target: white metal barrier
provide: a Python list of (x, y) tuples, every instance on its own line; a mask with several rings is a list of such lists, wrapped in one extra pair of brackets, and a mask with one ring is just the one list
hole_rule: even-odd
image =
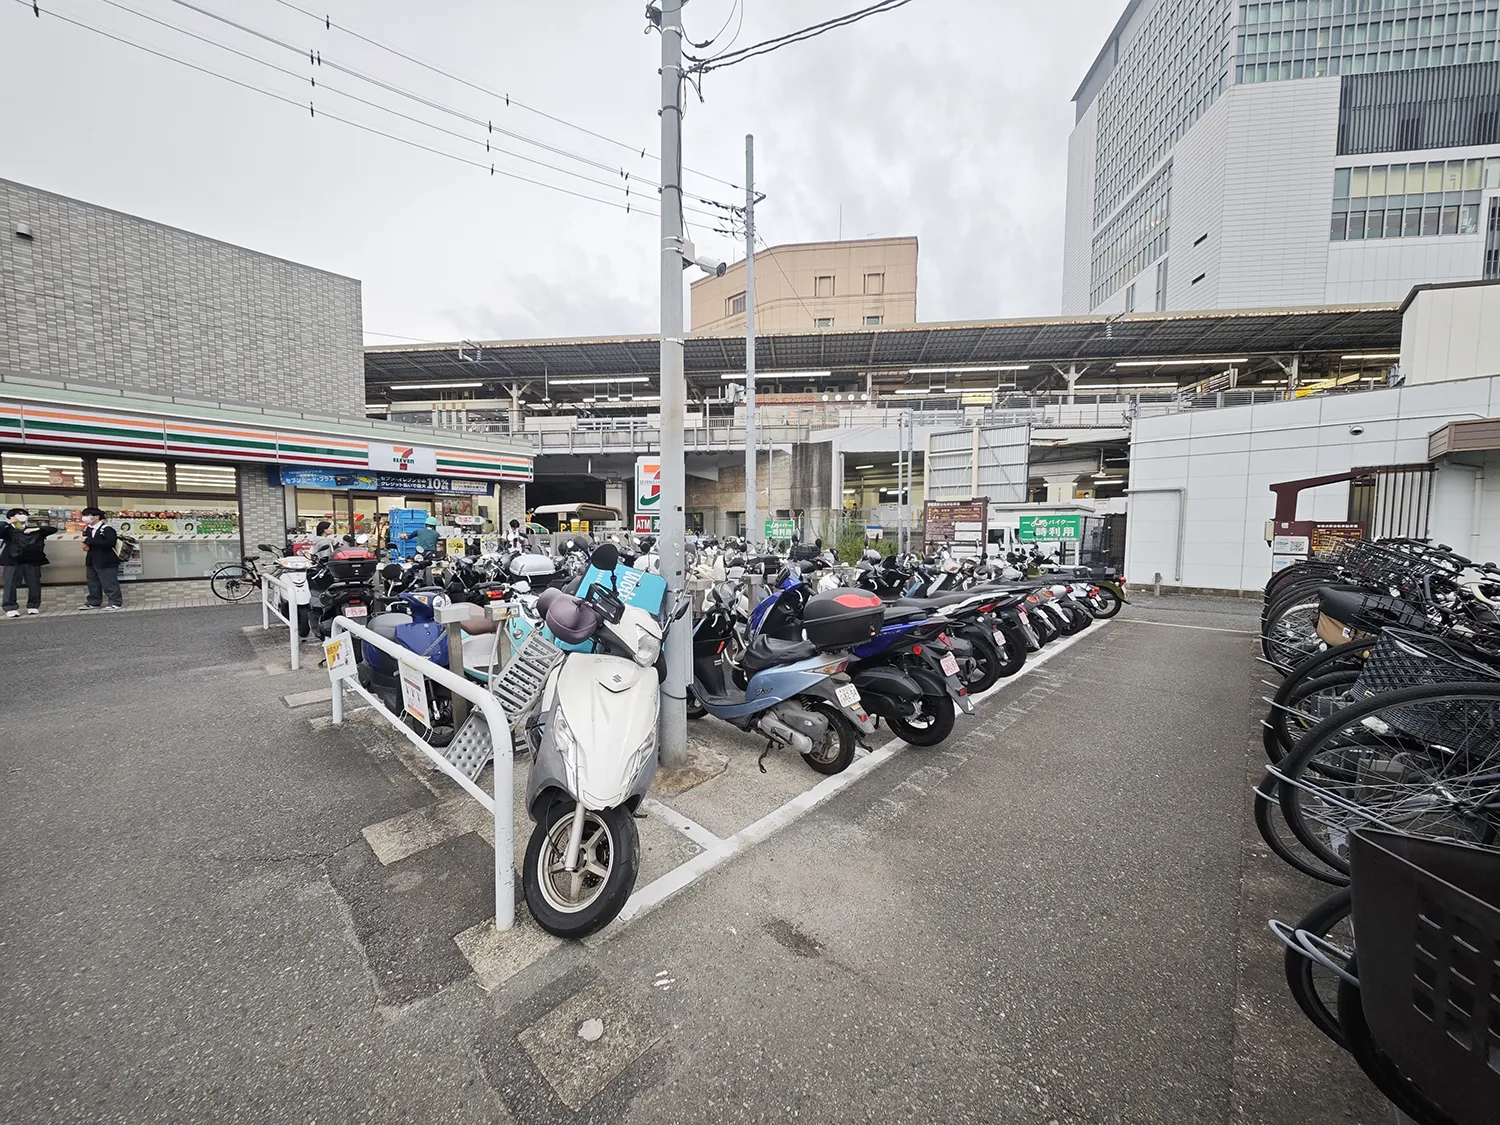
[[(272, 616), (289, 628), (290, 668), (297, 671), (300, 667), (300, 641), (297, 624), (295, 594), (290, 584), (271, 574), (262, 574), (261, 581), (263, 620), (263, 629), (270, 629)], [(288, 612), (284, 614), (273, 603), (272, 590), (280, 591)]]
[(332, 694), (332, 722), (339, 725), (343, 720), (343, 689), (345, 684), (379, 712), (428, 759), (491, 813), (494, 819), (495, 868), (494, 875), (496, 931), (508, 930), (514, 925), (514, 839), (512, 746), (508, 719), (496, 698), (485, 688), (340, 615), (332, 624), (332, 639), (348, 634), (377, 648), (412, 670), (467, 700), (483, 717), (488, 727), (493, 757), (493, 794), (486, 794), (479, 785), (416, 733), (352, 675), (334, 679)]

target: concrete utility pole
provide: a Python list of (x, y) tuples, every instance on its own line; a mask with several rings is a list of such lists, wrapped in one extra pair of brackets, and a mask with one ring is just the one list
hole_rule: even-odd
[(755, 234), (754, 221), (753, 135), (746, 135), (745, 233), (746, 255), (746, 369), (745, 392), (746, 421), (745, 442), (745, 511), (747, 540), (754, 543), (757, 517), (757, 479), (755, 366), (756, 354), (755, 320), (754, 243)]
[[(681, 177), (682, 0), (660, 0), (661, 67), (661, 339), (660, 343), (661, 447), (661, 507), (658, 543), (660, 567), (670, 592), (685, 597), (685, 390), (683, 330), (683, 239)], [(684, 765), (687, 759), (686, 692), (690, 683), (691, 655), (690, 623), (685, 618), (670, 628), (664, 640), (667, 677), (660, 695), (659, 759), (668, 768)]]

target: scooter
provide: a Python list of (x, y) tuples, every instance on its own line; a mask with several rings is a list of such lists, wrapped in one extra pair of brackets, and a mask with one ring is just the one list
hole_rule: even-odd
[(375, 599), (372, 583), (378, 563), (374, 553), (362, 547), (345, 546), (335, 550), (328, 559), (309, 573), (308, 579), (311, 595), (309, 611), (313, 629), (320, 640), (326, 640), (331, 634), (333, 620), (341, 615), (351, 619), (367, 618)]
[[(693, 697), (700, 709), (743, 730), (764, 734), (768, 741), (762, 757), (777, 745), (794, 749), (817, 772), (830, 775), (844, 771), (853, 760), (858, 736), (872, 734), (876, 728), (872, 715), (847, 671), (847, 657), (826, 655), (813, 640), (777, 640), (760, 633), (751, 640), (739, 662), (747, 682), (739, 688), (722, 654), (735, 638), (729, 613), (708, 614), (695, 626)], [(879, 630), (880, 612), (878, 605), (863, 610), (868, 624), (860, 626), (866, 638)]]
[(278, 595), (282, 601), (282, 612), (289, 621), (295, 612), (299, 639), (308, 640), (311, 630), (311, 607), (312, 595), (308, 580), (311, 563), (304, 554), (288, 554), (277, 560), (271, 573), (289, 589), (284, 591), (278, 586)]
[[(660, 618), (629, 600), (633, 592), (618, 578), (618, 550), (607, 542), (594, 550), (578, 597), (550, 588), (537, 599), (548, 629), (567, 649), (548, 675), (540, 699), (540, 717), (527, 728), (533, 751), (524, 799), (535, 825), (521, 869), (527, 905), (542, 928), (563, 938), (580, 938), (607, 925), (619, 913), (633, 889), (639, 866), (639, 842), (634, 816), (654, 777), (658, 755), (659, 659), (663, 629)], [(691, 605), (684, 600), (673, 620)]]

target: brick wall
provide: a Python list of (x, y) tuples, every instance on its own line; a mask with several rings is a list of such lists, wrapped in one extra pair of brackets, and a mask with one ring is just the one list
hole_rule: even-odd
[[(720, 467), (717, 480), (709, 480), (689, 475), (686, 479), (686, 512), (703, 514), (704, 534), (732, 534), (734, 530), (723, 513), (744, 511), (745, 473), (741, 463)], [(771, 473), (774, 503), (767, 504), (767, 458), (763, 454), (759, 460), (757, 474), (758, 496), (757, 510), (760, 519), (767, 518), (769, 508), (782, 510), (791, 508), (792, 454), (777, 451)]]
[(285, 490), (282, 486), (269, 484), (266, 467), (258, 465), (242, 465), (238, 467), (241, 494), (243, 537), (246, 553), (255, 554), (260, 543), (279, 545), (284, 543), (287, 528)]
[(499, 498), (498, 518), (494, 522), (496, 529), (502, 531), (507, 528), (511, 519), (516, 519), (524, 524), (526, 517), (525, 490), (524, 484), (502, 484), (498, 486)]
[[(0, 179), (0, 367), (48, 377), (84, 379), (151, 392), (363, 417), (364, 395), (360, 282)], [(18, 222), (31, 227), (31, 241), (13, 234)]]

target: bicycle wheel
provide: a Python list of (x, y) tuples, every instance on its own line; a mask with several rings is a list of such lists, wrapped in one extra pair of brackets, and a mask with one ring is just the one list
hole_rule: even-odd
[(1254, 820), (1264, 842), (1276, 856), (1295, 870), (1316, 880), (1335, 886), (1346, 886), (1349, 881), (1348, 876), (1330, 868), (1310, 854), (1287, 825), (1280, 805), (1278, 780), (1268, 772), (1254, 790)]
[[(1263, 743), (1268, 757), (1273, 763), (1280, 760), (1305, 729), (1333, 712), (1319, 714), (1317, 705), (1303, 707), (1304, 702), (1321, 693), (1308, 687), (1310, 681), (1348, 670), (1358, 671), (1371, 642), (1351, 642), (1310, 656), (1294, 667), (1284, 680), (1271, 700), (1271, 708), (1262, 726)], [(1304, 716), (1317, 716), (1310, 724)]]
[(1267, 659), (1283, 667), (1292, 667), (1318, 650), (1321, 644), (1316, 631), (1320, 608), (1320, 599), (1315, 591), (1292, 590), (1289, 595), (1278, 600), (1268, 613), (1262, 629), (1262, 650)]
[(259, 588), (259, 583), (254, 573), (241, 564), (224, 564), (213, 571), (210, 577), (211, 592), (224, 601), (234, 602), (241, 601)]
[[(1338, 1046), (1348, 1049), (1338, 1018), (1338, 992), (1342, 979), (1298, 950), (1288, 948), (1285, 953), (1284, 966), (1287, 985), (1297, 1005), (1314, 1025)], [(1354, 951), (1354, 937), (1351, 920), (1351, 891), (1346, 887), (1335, 892), (1316, 905), (1296, 924), (1295, 929), (1330, 943), (1342, 952), (1342, 960), (1347, 961)]]
[(1279, 706), (1273, 706), (1269, 719), (1272, 736), (1267, 742), (1268, 754), (1274, 764), (1294, 748), (1307, 731), (1352, 701), (1351, 693), (1359, 675), (1358, 670), (1341, 670), (1298, 683), (1295, 688)]
[(1288, 826), (1316, 858), (1343, 873), (1348, 873), (1348, 833), (1357, 826), (1373, 823), (1417, 836), (1453, 839), (1490, 847), (1500, 841), (1500, 683), (1431, 684), (1381, 694), (1348, 706), (1310, 730), (1279, 766), (1287, 781), (1280, 784), (1280, 799)]

